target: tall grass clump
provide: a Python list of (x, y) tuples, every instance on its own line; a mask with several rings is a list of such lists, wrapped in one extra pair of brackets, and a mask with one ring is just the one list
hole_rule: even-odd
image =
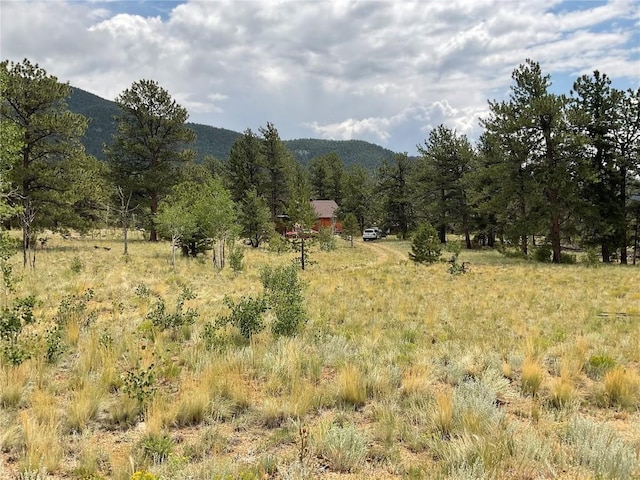
[(337, 378), (338, 386), (337, 396), (338, 400), (344, 404), (350, 405), (357, 408), (361, 407), (366, 403), (367, 397), (367, 388), (365, 378), (360, 368), (352, 364), (346, 364), (340, 371)]
[(640, 402), (640, 376), (631, 370), (626, 370), (621, 367), (616, 367), (606, 373), (603, 380), (605, 397), (610, 405), (616, 405), (625, 408), (635, 408)]
[(538, 361), (531, 357), (527, 357), (523, 363), (521, 375), (521, 386), (523, 393), (531, 395), (535, 397), (539, 391), (543, 380), (543, 371), (542, 367)]

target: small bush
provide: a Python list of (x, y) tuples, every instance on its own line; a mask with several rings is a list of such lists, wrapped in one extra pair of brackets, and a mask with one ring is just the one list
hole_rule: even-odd
[(316, 239), (319, 245), (321, 250), (329, 252), (330, 251), (334, 251), (337, 247), (337, 243), (336, 239), (332, 233), (331, 229), (326, 227), (321, 227)]
[(539, 262), (547, 263), (551, 261), (552, 251), (550, 245), (545, 244), (536, 248), (534, 251), (534, 259)]
[(194, 299), (196, 296), (190, 289), (185, 287), (178, 298), (174, 312), (168, 312), (163, 299), (158, 299), (153, 309), (148, 313), (146, 318), (151, 321), (153, 325), (163, 330), (169, 329), (175, 331), (184, 326), (192, 325), (198, 316), (198, 312), (190, 308), (183, 312), (185, 301)]
[(575, 264), (577, 263), (577, 259), (576, 255), (567, 253), (561, 253), (560, 258), (560, 263), (563, 264)]
[(70, 267), (71, 271), (77, 274), (78, 274), (84, 270), (85, 266), (84, 262), (78, 257), (74, 256), (71, 261), (71, 263)]
[(354, 471), (364, 462), (367, 452), (367, 445), (364, 436), (352, 425), (341, 426), (337, 425), (332, 425), (325, 431), (321, 432), (315, 443), (315, 449), (317, 454), (325, 459), (332, 470), (345, 473)]
[(291, 251), (292, 248), (290, 243), (280, 234), (275, 231), (271, 236), (268, 241), (268, 247), (269, 251), (279, 255)]
[(304, 305), (304, 299), (302, 293), (303, 285), (298, 276), (298, 271), (295, 265), (283, 266), (285, 267), (272, 268), (268, 266), (261, 270), (260, 275), (264, 287), (266, 299), (276, 318), (272, 326), (272, 333), (277, 336), (293, 336), (307, 320), (307, 315)]
[(594, 268), (599, 266), (600, 264), (600, 257), (597, 250), (594, 247), (587, 249), (585, 259), (585, 263), (586, 263), (588, 267), (592, 267)]
[(224, 303), (232, 312), (228, 315), (219, 319), (215, 324), (219, 327), (229, 323), (237, 327), (244, 338), (248, 340), (253, 335), (260, 332), (264, 329), (264, 321), (262, 316), (267, 309), (267, 303), (263, 297), (256, 298), (248, 297), (242, 297), (237, 303), (225, 296)]
[(586, 367), (586, 372), (588, 376), (594, 379), (601, 379), (607, 372), (615, 367), (616, 363), (614, 359), (607, 355), (594, 355), (589, 358)]
[(173, 450), (174, 443), (170, 436), (165, 433), (149, 433), (138, 442), (138, 452), (141, 458), (146, 461), (151, 461), (155, 464), (163, 463), (166, 461)]
[(563, 441), (573, 449), (573, 463), (587, 467), (595, 474), (595, 478), (610, 479), (631, 479), (637, 466), (636, 452), (633, 446), (628, 444), (606, 425), (598, 424), (586, 418), (576, 417), (570, 423)]
[(229, 257), (229, 263), (231, 268), (234, 272), (238, 273), (244, 270), (244, 262), (243, 264), (244, 256), (244, 252), (242, 248), (234, 245), (231, 250)]
[(137, 471), (131, 476), (131, 480), (158, 480), (158, 477), (151, 473), (146, 471)]
[(155, 378), (154, 365), (150, 364), (146, 369), (136, 368), (124, 371), (122, 375), (122, 380), (123, 384), (122, 388), (124, 392), (128, 397), (137, 401), (140, 406), (147, 404), (154, 394), (155, 392)]
[(437, 262), (441, 255), (441, 242), (435, 229), (430, 223), (423, 223), (418, 228), (413, 237), (411, 247), (411, 251), (409, 254), (410, 259), (417, 263), (432, 263)]

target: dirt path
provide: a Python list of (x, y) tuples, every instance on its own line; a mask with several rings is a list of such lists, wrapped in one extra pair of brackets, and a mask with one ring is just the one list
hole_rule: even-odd
[(372, 242), (363, 242), (363, 245), (376, 253), (378, 257), (375, 262), (375, 264), (381, 264), (386, 263), (390, 261), (394, 263), (406, 260), (408, 257), (404, 255), (400, 252), (388, 246), (384, 245), (384, 243), (379, 241), (374, 241)]

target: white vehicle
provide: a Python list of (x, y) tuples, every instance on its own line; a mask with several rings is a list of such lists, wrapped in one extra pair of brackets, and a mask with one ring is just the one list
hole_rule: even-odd
[(364, 230), (363, 235), (363, 240), (366, 241), (371, 241), (376, 240), (382, 238), (382, 230), (377, 227), (372, 227)]

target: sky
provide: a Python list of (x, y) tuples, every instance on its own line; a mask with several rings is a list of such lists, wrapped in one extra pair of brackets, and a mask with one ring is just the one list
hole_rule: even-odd
[(640, 88), (640, 0), (576, 1), (542, 0), (473, 0), (295, 1), (248, 0), (126, 1), (0, 0), (0, 58), (18, 62), (26, 57), (63, 81), (112, 101), (139, 79), (155, 80), (189, 111), (190, 121), (238, 131), (274, 123), (282, 139), (314, 138), (366, 140), (398, 152), (417, 153), (416, 145), (425, 143), (430, 131), (442, 123), (475, 141), (481, 132), (479, 119), (488, 114), (488, 101), (508, 99), (512, 71), (529, 58), (540, 63), (543, 73), (551, 75), (553, 92), (568, 94), (575, 79), (596, 69), (608, 75), (617, 89)]

